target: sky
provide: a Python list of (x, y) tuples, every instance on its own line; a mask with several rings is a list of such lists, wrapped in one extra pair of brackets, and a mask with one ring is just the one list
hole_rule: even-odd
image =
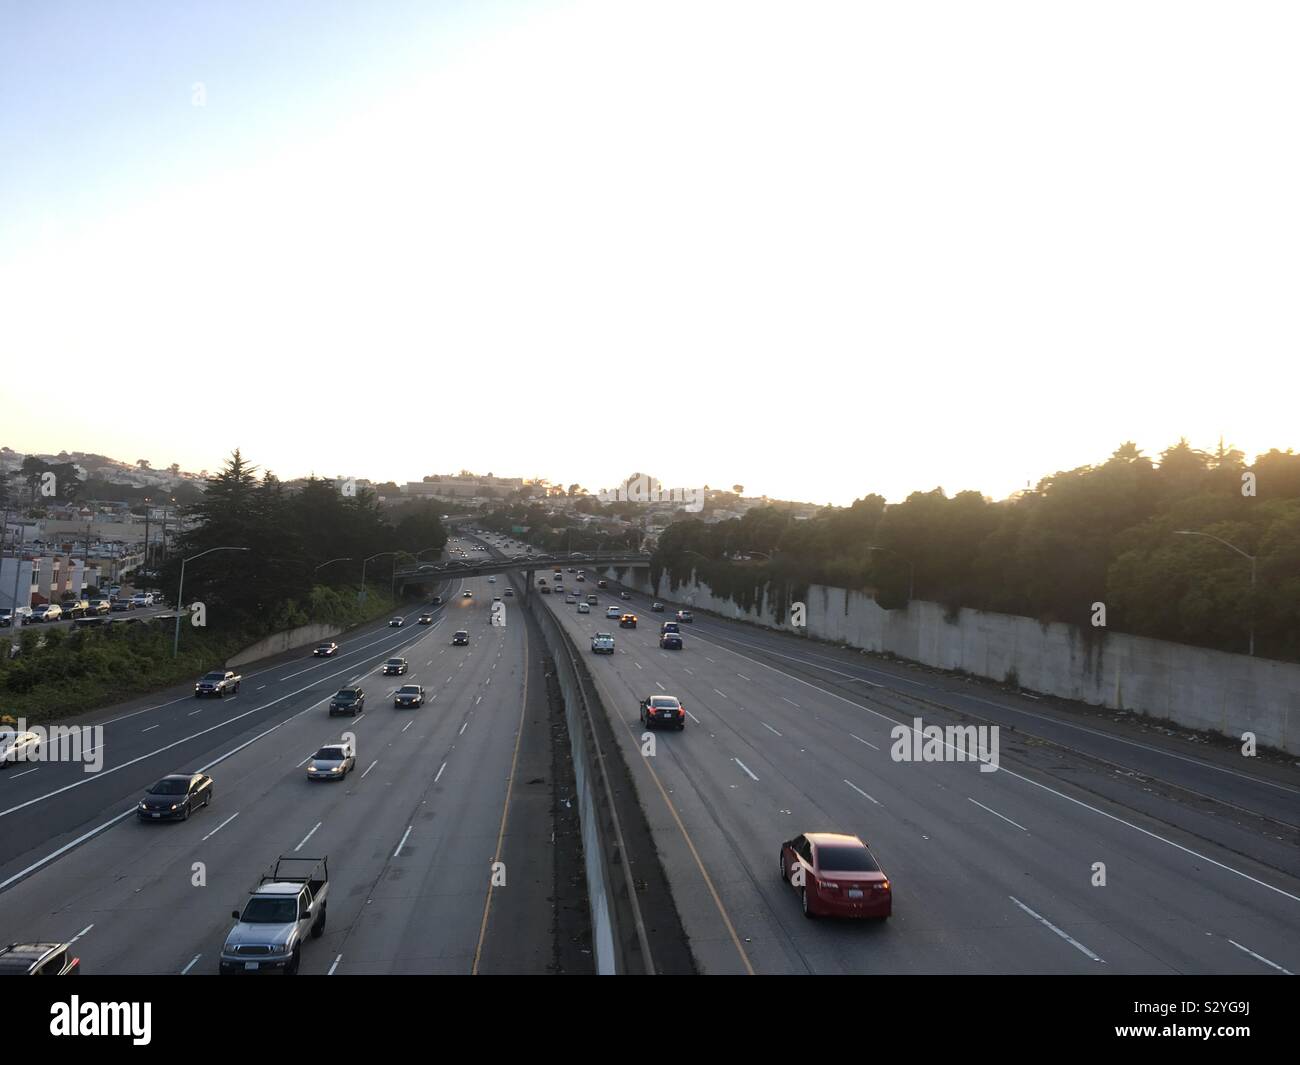
[(79, 450), (215, 471), (232, 448), (285, 479), (310, 473), (402, 481), (464, 469), (605, 488), (640, 470), (676, 487), (744, 485), (746, 493), (840, 505), (873, 491), (893, 500), (936, 487), (1002, 497), (1055, 471), (1101, 461), (1130, 438), (1153, 455), (1183, 436), (1208, 449), (1222, 437), (1248, 454), (1297, 446), (1300, 262), (1299, 7), (1286, 3), (938, 3), (595, 2), (17, 2), (0, 0), (0, 443), (21, 451)]

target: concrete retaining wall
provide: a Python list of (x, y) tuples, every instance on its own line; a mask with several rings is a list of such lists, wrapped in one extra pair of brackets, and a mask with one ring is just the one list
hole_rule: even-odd
[[(808, 589), (806, 631), (791, 629), (788, 616), (780, 625), (765, 601), (761, 611), (747, 612), (730, 600), (715, 597), (708, 585), (692, 581), (671, 591), (666, 573), (654, 589), (645, 570), (622, 569), (623, 584), (658, 598), (771, 628), (831, 641), (1002, 682), (1013, 674), (1026, 690), (1167, 719), (1184, 726), (1237, 738), (1247, 731), (1255, 733), (1258, 743), (1292, 753), (1300, 752), (1300, 665), (1198, 648), (1176, 643), (1055, 623), (1046, 625), (1029, 618), (963, 609), (950, 622), (940, 604), (915, 600), (905, 609), (890, 611), (880, 608), (870, 596), (846, 589), (814, 585)], [(614, 580), (619, 574), (612, 568), (603, 574)]]
[(341, 626), (315, 623), (268, 636), (247, 647), (229, 659), (226, 664), (227, 668), (238, 666), (248, 662), (258, 660), (334, 637), (342, 631)]

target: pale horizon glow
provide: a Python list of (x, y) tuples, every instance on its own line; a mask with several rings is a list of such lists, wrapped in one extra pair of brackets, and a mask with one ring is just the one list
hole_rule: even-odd
[(233, 449), (285, 479), (314, 473), (406, 482), (463, 468), (604, 489), (641, 470), (674, 487), (744, 485), (748, 494), (839, 505), (874, 491), (893, 501), (939, 486), (1003, 497), (1054, 472), (1101, 461), (1130, 438), (1153, 457), (1183, 436), (1209, 450), (1222, 438), (1248, 455), (1295, 446), (1300, 274), (1297, 12), (1293, 5), (952, 3), (526, 2), (273, 3), (10, 6), (0, 44), (0, 342), (0, 443), (25, 452), (88, 451), (214, 472)]

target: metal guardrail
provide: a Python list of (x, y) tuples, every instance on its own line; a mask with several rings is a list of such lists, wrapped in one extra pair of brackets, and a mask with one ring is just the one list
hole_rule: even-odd
[(539, 597), (525, 598), (524, 606), (537, 622), (553, 658), (564, 703), (574, 769), (593, 931), (594, 950), (598, 974), (652, 974), (656, 971), (633, 880), (622, 829), (607, 772), (605, 753), (596, 730), (593, 712), (605, 713), (593, 681), (571, 637)]

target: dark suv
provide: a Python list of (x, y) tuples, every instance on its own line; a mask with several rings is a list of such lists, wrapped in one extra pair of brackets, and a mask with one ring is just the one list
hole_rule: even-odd
[(365, 693), (359, 688), (342, 688), (331, 699), (329, 705), (329, 715), (346, 714), (355, 717), (364, 710)]

